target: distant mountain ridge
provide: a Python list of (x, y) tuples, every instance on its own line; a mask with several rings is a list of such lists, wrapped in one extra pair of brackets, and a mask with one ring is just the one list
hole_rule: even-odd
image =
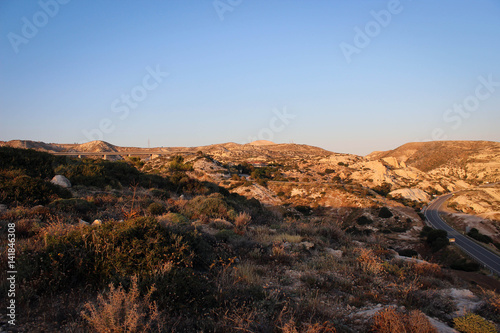
[(391, 157), (396, 158), (399, 162), (403, 162), (422, 171), (427, 172), (443, 166), (449, 165), (453, 166), (460, 165), (464, 165), (468, 163), (487, 163), (491, 161), (500, 159), (500, 143), (489, 141), (433, 141), (427, 142), (408, 143), (389, 151), (384, 151), (374, 152), (366, 156), (369, 160), (376, 160)]

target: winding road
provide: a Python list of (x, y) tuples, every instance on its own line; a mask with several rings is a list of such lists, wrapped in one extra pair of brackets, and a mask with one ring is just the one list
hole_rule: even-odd
[(447, 195), (441, 196), (434, 200), (429, 205), (424, 211), (425, 217), (434, 228), (444, 230), (448, 232), (448, 237), (455, 238), (455, 244), (470, 256), (490, 270), (500, 276), (500, 257), (454, 229), (442, 220), (439, 214), (441, 207), (447, 199), (454, 195), (452, 193)]

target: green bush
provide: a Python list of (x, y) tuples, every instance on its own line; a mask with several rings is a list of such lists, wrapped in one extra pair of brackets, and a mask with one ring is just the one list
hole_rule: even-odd
[(27, 175), (44, 179), (51, 178), (55, 175), (54, 168), (65, 161), (65, 157), (57, 157), (48, 153), (36, 151), (32, 149), (20, 149), (8, 147), (0, 147), (0, 169), (8, 170), (12, 170), (16, 169), (20, 170)]
[(385, 182), (380, 185), (376, 186), (373, 188), (371, 189), (373, 190), (379, 194), (383, 196), (387, 196), (391, 191), (392, 187), (389, 183), (385, 183)]
[(149, 191), (153, 197), (164, 200), (166, 200), (170, 198), (170, 194), (166, 191), (164, 190), (153, 188), (154, 189), (150, 189)]
[(166, 210), (166, 208), (162, 205), (158, 203), (154, 202), (149, 205), (148, 208), (147, 207), (149, 213), (153, 215), (159, 215), (163, 214)]
[(20, 171), (10, 171), (0, 170), (0, 202), (8, 204), (37, 205), (44, 205), (57, 198), (70, 198), (72, 193), (68, 190), (39, 178), (33, 178), (24, 174)]
[(473, 228), (466, 234), (469, 236), (481, 242), (488, 244), (493, 242), (492, 238), (479, 232), (478, 229), (474, 228)]
[(219, 194), (213, 194), (210, 196), (199, 196), (194, 198), (190, 200), (184, 208), (183, 213), (191, 218), (197, 218), (201, 216), (206, 216), (212, 218), (217, 218), (228, 219), (233, 220), (235, 216), (233, 216), (232, 209), (229, 204), (225, 201), (223, 196)]
[(356, 220), (359, 225), (366, 225), (374, 223), (372, 222), (374, 221), (369, 218), (363, 215), (361, 216)]
[(450, 268), (457, 270), (459, 270), (469, 272), (479, 271), (481, 267), (478, 263), (476, 263), (464, 258), (461, 258), (454, 261), (450, 264)]
[(393, 216), (393, 213), (385, 206), (380, 209), (378, 216), (382, 218), (389, 218)]
[(437, 229), (433, 229), (427, 233), (426, 243), (430, 246), (432, 251), (436, 252), (449, 245), (449, 241), (447, 236), (447, 232), (445, 230)]
[(228, 242), (242, 238), (242, 236), (234, 232), (234, 230), (224, 229), (225, 230), (220, 230), (215, 236), (218, 241)]
[(420, 233), (420, 237), (425, 238), (423, 237), (427, 237), (428, 234), (433, 230), (435, 230), (431, 227), (426, 225), (422, 228), (422, 231)]
[(189, 222), (189, 221), (184, 215), (177, 213), (170, 212), (166, 214), (159, 217), (158, 216), (158, 221), (164, 225), (175, 224), (183, 224)]
[(454, 318), (453, 322), (457, 331), (464, 333), (496, 333), (497, 331), (494, 324), (487, 321), (483, 318), (478, 315), (471, 313), (465, 314), (465, 316)]
[(82, 199), (74, 198), (69, 199), (60, 199), (56, 200), (49, 204), (49, 208), (51, 208), (57, 211), (61, 211), (69, 213), (73, 213), (86, 214), (92, 212), (96, 210), (96, 206), (92, 203)]
[(170, 170), (175, 171), (192, 171), (194, 166), (190, 163), (185, 163), (184, 161), (184, 157), (180, 155), (178, 155), (173, 157), (171, 162), (168, 164)]
[(126, 186), (139, 182), (140, 172), (134, 167), (124, 162), (113, 162), (102, 160), (83, 159), (66, 165), (61, 165), (56, 169), (56, 173), (64, 175), (70, 180), (73, 185), (79, 185), (94, 186), (102, 188), (108, 185), (115, 187)]
[(172, 269), (181, 268), (191, 270), (207, 270), (214, 259), (213, 249), (203, 237), (194, 231), (175, 231), (163, 227), (152, 218), (140, 218), (123, 222), (108, 223), (97, 226), (63, 228), (55, 233), (40, 231), (44, 240), (42, 248), (24, 251), (19, 257), (19, 278), (23, 286), (39, 294), (48, 292), (59, 291), (63, 288), (90, 285), (97, 289), (105, 286), (112, 282), (118, 282), (136, 274), (141, 280), (156, 274), (160, 275), (166, 272), (166, 264)]
[(410, 257), (414, 257), (418, 256), (418, 252), (412, 249), (402, 249), (404, 250), (399, 250), (397, 251), (400, 256)]

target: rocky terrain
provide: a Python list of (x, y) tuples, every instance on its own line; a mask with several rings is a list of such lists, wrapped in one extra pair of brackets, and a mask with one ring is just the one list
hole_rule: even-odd
[[(119, 147), (99, 140), (80, 145), (18, 141), (0, 142), (3, 147), (29, 148), (44, 152), (101, 152), (124, 152), (122, 161), (114, 162), (92, 159), (63, 158), (27, 150), (0, 148), (0, 234), (6, 235), (8, 223), (16, 222), (19, 241), (20, 281), (20, 310), (27, 314), (21, 324), (25, 331), (110, 331), (108, 314), (118, 326), (120, 313), (126, 313), (143, 325), (150, 325), (149, 331), (284, 332), (393, 332), (386, 328), (396, 322), (410, 332), (451, 332), (460, 326), (457, 320), (473, 321), (468, 316), (478, 316), (484, 325), (498, 328), (500, 320), (500, 283), (457, 249), (425, 228), (419, 211), (434, 195), (458, 190), (447, 206), (455, 224), (468, 232), (473, 227), (480, 231), (474, 235), (489, 235), (493, 238), (488, 247), (498, 247), (499, 190), (495, 185), (500, 157), (497, 142), (448, 142), (407, 144), (392, 151), (372, 153), (366, 157), (332, 152), (307, 145), (255, 142), (243, 145), (231, 143), (197, 147), (145, 148)], [(120, 297), (133, 300), (128, 308), (119, 301)], [(468, 270), (466, 279), (454, 270)], [(149, 154), (132, 156), (126, 152), (143, 152)], [(134, 295), (134, 279), (138, 279), (138, 291)], [(3, 236), (2, 251), (7, 249)]]

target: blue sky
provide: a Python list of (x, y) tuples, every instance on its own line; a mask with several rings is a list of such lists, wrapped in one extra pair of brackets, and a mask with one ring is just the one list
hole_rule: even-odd
[(277, 143), (293, 142), (319, 146), (329, 150), (363, 155), (375, 150), (391, 149), (407, 142), (437, 139), (500, 141), (500, 2), (496, 0), (388, 1), (227, 0), (99, 1), (64, 0), (12, 1), (0, 2), (0, 140), (24, 139), (49, 142), (70, 143), (101, 139), (122, 146), (152, 146), (194, 146), (227, 142), (245, 143), (255, 139), (270, 139)]

